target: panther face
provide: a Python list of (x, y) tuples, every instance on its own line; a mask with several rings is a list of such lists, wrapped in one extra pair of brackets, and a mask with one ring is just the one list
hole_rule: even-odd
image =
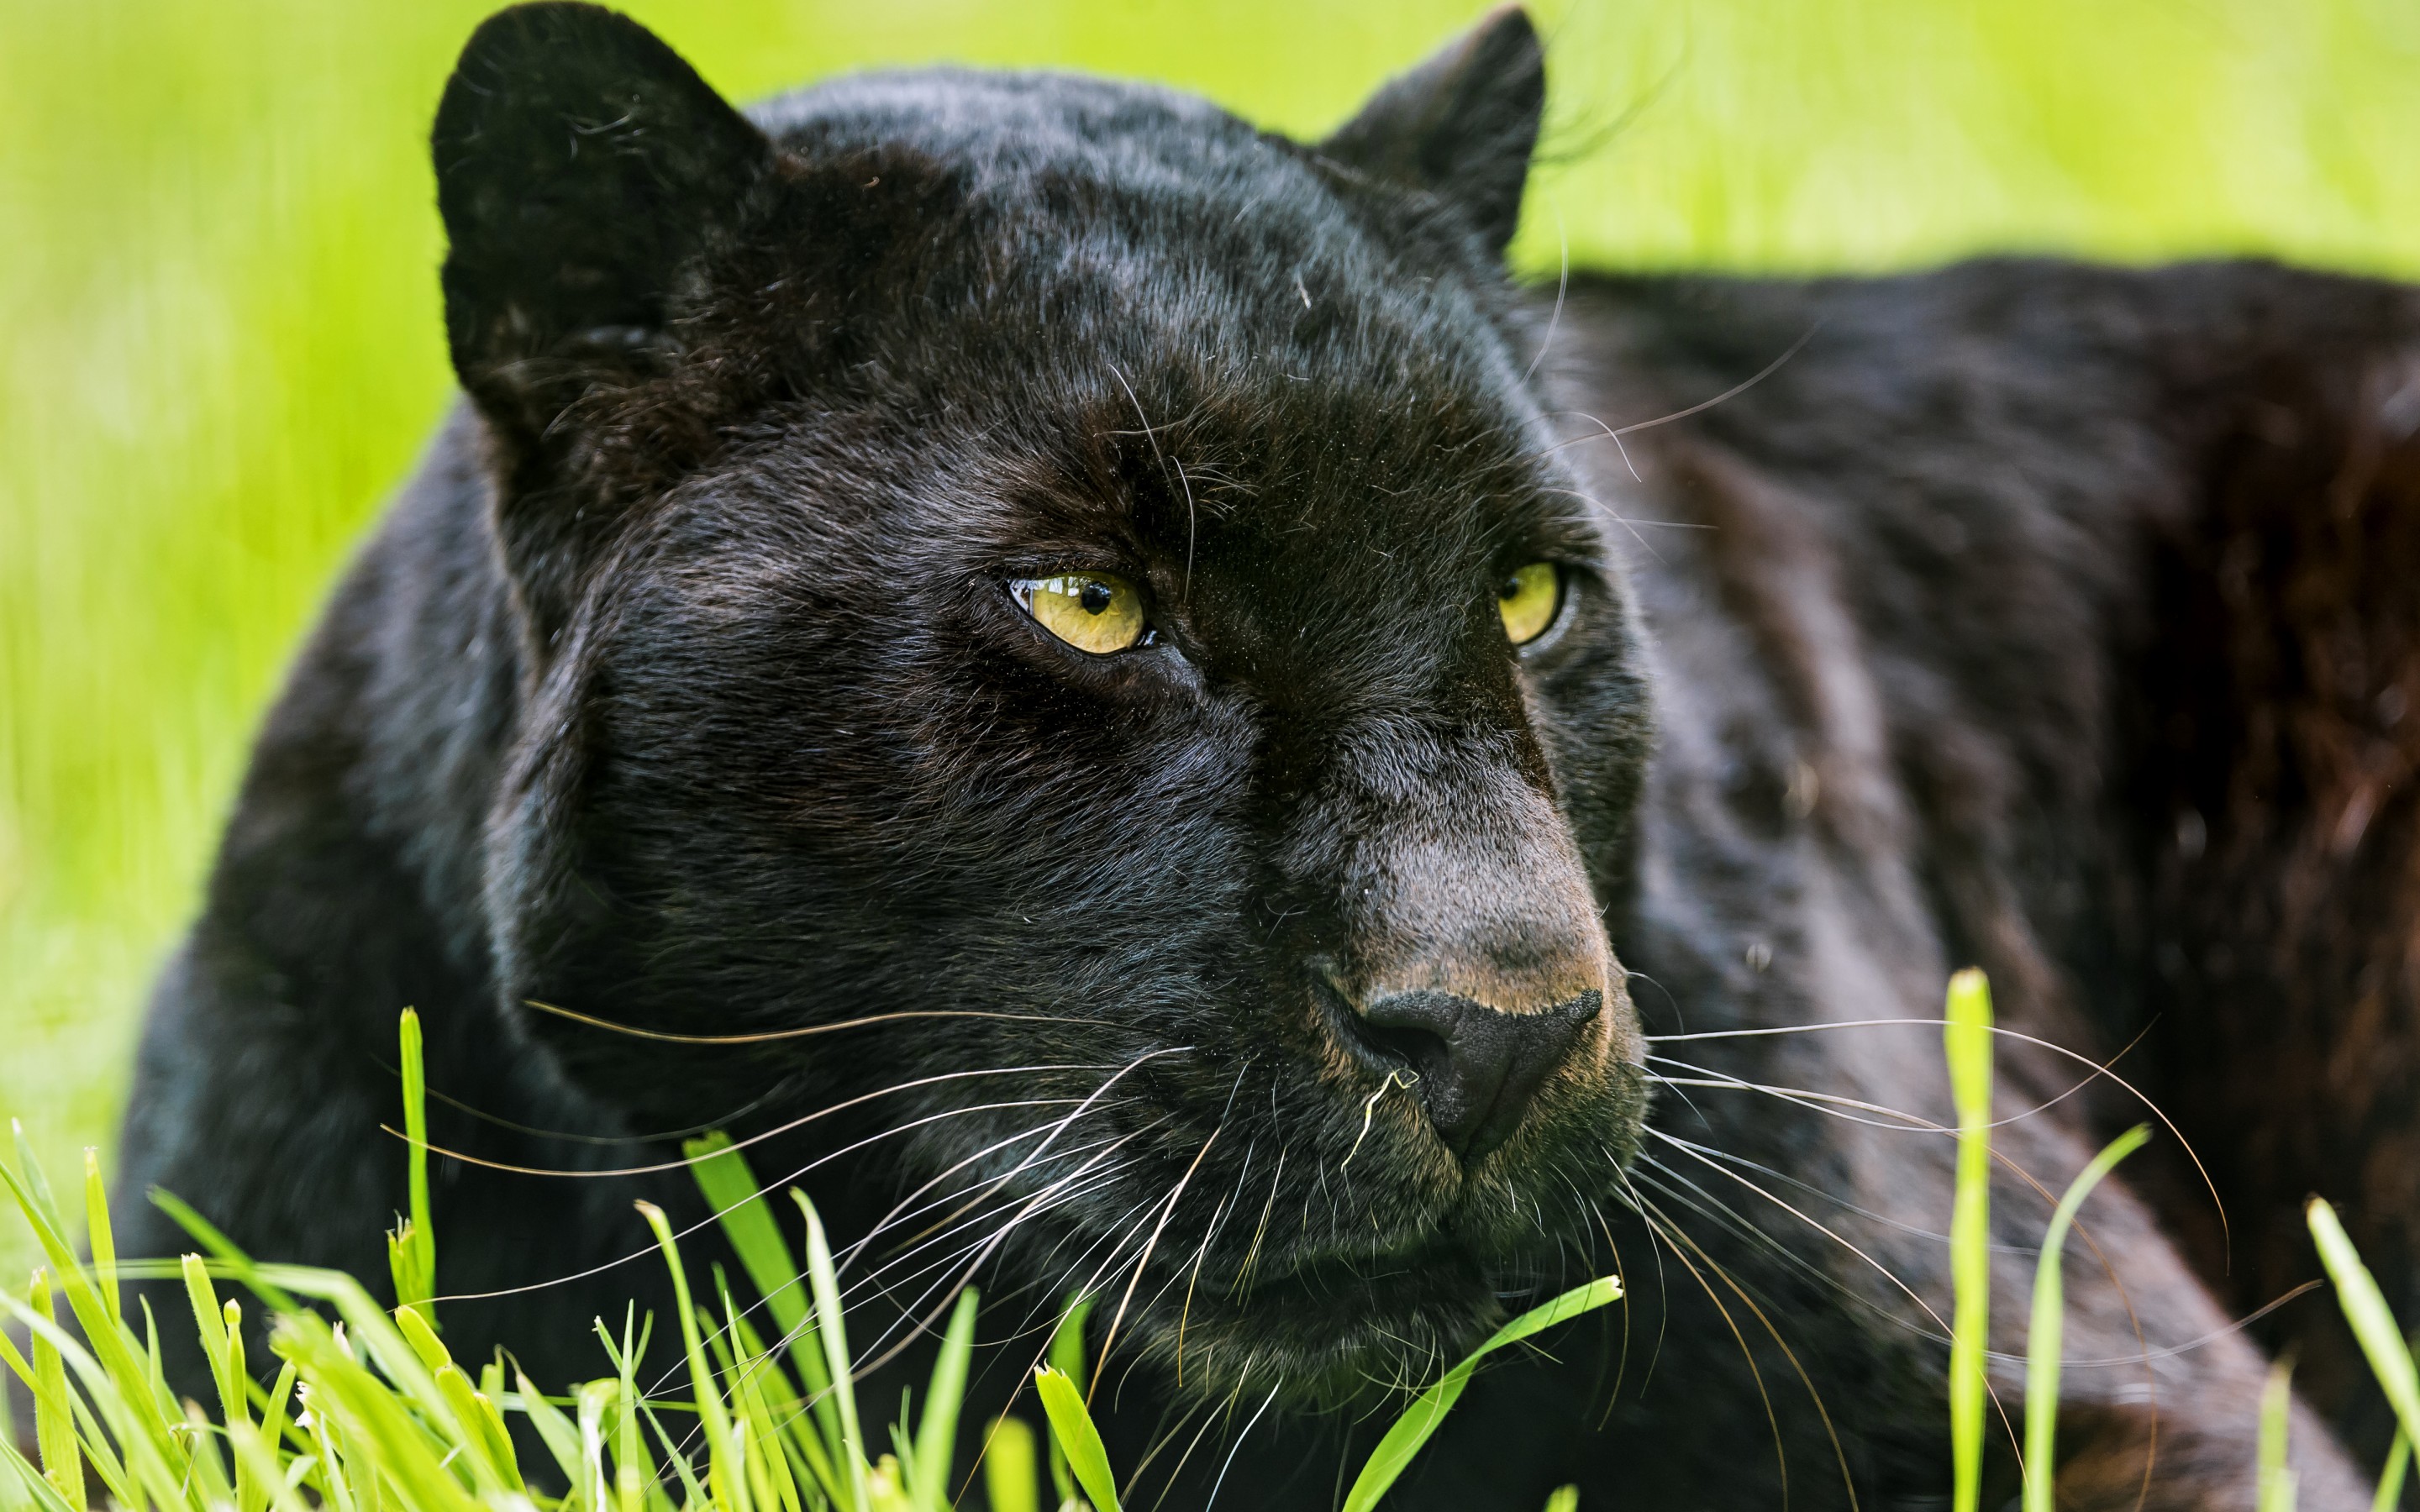
[(847, 80), (737, 115), (652, 36), (609, 11), (541, 5), (491, 20), (467, 50), (436, 126), (453, 353), (489, 434), (498, 541), (523, 614), (531, 684), (508, 790), (490, 820), (488, 890), (505, 995), (675, 1036), (765, 1036), (746, 1045), (670, 1046), (528, 1018), (577, 1082), (650, 1119), (813, 1118), (783, 1148), (862, 1150), (803, 1180), (875, 1232), (852, 1260), (912, 1313), (977, 1273), (1048, 1299), (1084, 1289), (1190, 1388), (1336, 1397), (1467, 1344), (1512, 1295), (1560, 1281), (1636, 1145), (1645, 1103), (1639, 1038), (1604, 914), (1622, 872), (1647, 727), (1633, 623), (1591, 507), (1562, 463), (1529, 378), (1542, 335), (1517, 314), (1501, 270), (1544, 88), (1535, 35), (1508, 10), (1313, 147), (1276, 138), (1203, 104), (1144, 88), (1055, 77), (926, 73)]

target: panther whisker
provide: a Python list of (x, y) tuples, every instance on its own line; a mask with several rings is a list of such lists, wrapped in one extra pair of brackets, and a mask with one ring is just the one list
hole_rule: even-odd
[[(2065, 1090), (2017, 1114), (1993, 1121), (1988, 1127), (1997, 1128), (2043, 1112), (2078, 1094), (2104, 1076), (2117, 1081), (2111, 1071), (2117, 1061), (2124, 1057), (2150, 1031), (2147, 1026), (2131, 1041), (2104, 1061), (2086, 1061), (2093, 1069), (2090, 1074), (2070, 1085)], [(2039, 1045), (2047, 1045), (2045, 1041), (1994, 1026), (1992, 1032), (2011, 1034)], [(1652, 1055), (1647, 1058), (1678, 1065), (1685, 1063)], [(1712, 1034), (1672, 1037), (1686, 1039), (1713, 1038), (1717, 1037)], [(2065, 1052), (2080, 1059), (2086, 1059), (2074, 1052)], [(1807, 1027), (1821, 1027), (1826, 1026), (1810, 1026)], [(1856, 1026), (1851, 1025), (1830, 1026)], [(1878, 1023), (1890, 1021), (1869, 1021)]]
[[(1759, 385), (1796, 356), (1820, 331), (1823, 322), (1819, 316), (1789, 348), (1754, 375), (1709, 399), (1660, 416), (1616, 428), (1589, 414), (1579, 416), (1600, 426), (1604, 436), (1584, 436), (1562, 442), (1548, 450), (1553, 453), (1582, 442), (1611, 438), (1627, 461), (1627, 451), (1621, 445), (1624, 437), (1685, 419), (1722, 405)], [(1635, 479), (1638, 476), (1634, 466), (1632, 471)]]
[[(1175, 1345), (1175, 1375), (1178, 1387), (1183, 1387), (1184, 1349), (1192, 1304), (1202, 1267), (1233, 1197), (1240, 1194), (1240, 1173), (1238, 1190), (1222, 1196), (1218, 1206), (1204, 1227), (1203, 1237), (1188, 1271), (1185, 1301), (1181, 1309)], [(1244, 1169), (1249, 1170), (1249, 1149)]]
[[(1021, 1207), (986, 1239), (970, 1242), (969, 1249), (998, 1242), (1016, 1226), (1063, 1205), (1089, 1190), (1109, 1184), (1116, 1176), (1140, 1163), (1139, 1158), (1095, 1169), (1115, 1149), (1158, 1125), (1157, 1121), (1128, 1133), (1105, 1145), (1099, 1152), (1032, 1195), (1015, 1199)], [(904, 1252), (893, 1253), (852, 1286), (860, 1288), (871, 1284), (880, 1290), (882, 1277), (925, 1250), (983, 1221), (979, 1213), (941, 1232), (927, 1231), (927, 1236)]]
[[(1667, 1131), (1656, 1131), (1661, 1137), (1701, 1155), (1749, 1170), (1776, 1182), (1826, 1201), (1857, 1217), (1921, 1240), (1946, 1244), (1949, 1239), (1945, 1231), (1931, 1229), (1865, 1208), (1838, 1194), (1792, 1176), (1774, 1167), (1717, 1147), (1683, 1140)], [(1993, 1247), (2021, 1255), (2035, 1252), (2026, 1246), (2007, 1244), (1994, 1241)]]
[[(2205, 1184), (2221, 1222), (2223, 1248), (2231, 1252), (2231, 1224), (2214, 1179), (2189, 1139), (2150, 1096), (2118, 1074), (2110, 1067), (2148, 1033), (2148, 1027), (2105, 1064), (2048, 1040), (2000, 1026), (1992, 1026), (1989, 1032), (2014, 1040), (2093, 1068), (2096, 1078), (2104, 1077), (2131, 1095), (2177, 1139)], [(1820, 1024), (1772, 1026), (1645, 1037), (1651, 1042), (1675, 1042), (1687, 1040), (1765, 1037), (1817, 1032), (1830, 1029), (1894, 1026), (1945, 1026), (1947, 1019), (1910, 1017), (1906, 1018), (1838, 1021)]]
[(1089, 1165), (1079, 1167), (1037, 1193), (1015, 1198), (1003, 1208), (970, 1212), (946, 1228), (929, 1230), (910, 1246), (887, 1256), (878, 1263), (852, 1280), (843, 1292), (845, 1299), (881, 1293), (931, 1269), (907, 1270), (930, 1252), (956, 1243), (962, 1246), (939, 1262), (944, 1265), (990, 1242), (1023, 1222), (1045, 1214), (1094, 1192), (1112, 1186), (1118, 1178), (1140, 1163), (1131, 1159), (1094, 1169)]
[[(599, 1147), (663, 1143), (695, 1136), (728, 1126), (779, 1099), (797, 1079), (794, 1074), (778, 1078), (770, 1088), (732, 1111), (685, 1128), (658, 1133), (623, 1135), (596, 1135), (539, 1128), (503, 1118), (432, 1087), (425, 1088), (425, 1096), (489, 1125), (529, 1136)], [(398, 1068), (379, 1063), (391, 1075), (399, 1075)]]
[[(1165, 1477), (1159, 1496), (1154, 1502), (1153, 1512), (1156, 1512), (1173, 1489), (1191, 1456), (1218, 1424), (1222, 1414), (1219, 1403), (1203, 1403), (1201, 1409), (1202, 1421), (1183, 1453)], [(1245, 1386), (1240, 1377), (1229, 1393), (1224, 1407), (1224, 1415), (1232, 1422), (1233, 1409)], [(1140, 1477), (1139, 1466), (1136, 1479)]]
[[(764, 1187), (768, 1192), (795, 1181), (799, 1177), (820, 1165), (891, 1134), (950, 1118), (1030, 1105), (1048, 1105), (1072, 1099), (1035, 1100), (1034, 1103), (1013, 1103), (983, 1104), (969, 1108), (949, 1110), (893, 1128), (827, 1153)], [(1035, 1126), (996, 1143), (986, 1149), (994, 1149), (1032, 1137), (1048, 1126)], [(752, 1317), (767, 1306), (770, 1299), (762, 1297), (741, 1309), (741, 1317)], [(865, 1242), (861, 1241), (835, 1263), (838, 1270), (846, 1267), (850, 1256)], [(1105, 1140), (1092, 1145), (1076, 1147), (1076, 1152), (1098, 1148)], [(730, 1209), (714, 1213), (710, 1221), (719, 1219)], [(681, 1232), (685, 1234), (706, 1226), (702, 1223)], [(722, 1330), (719, 1328), (713, 1334), (719, 1337)], [(802, 1284), (795, 1279), (790, 1285)]]
[(1194, 1175), (1227, 1126), (1227, 1112), (1232, 1112), (1234, 1098), (1249, 1067), (1240, 1068), (1229, 1098), (1227, 1109), (1169, 1195), (1130, 1278), (1106, 1332), (1085, 1400), (1089, 1406), (1106, 1372), (1110, 1354), (1133, 1296), (1159, 1240)]
[[(1676, 1230), (1677, 1236), (1698, 1253), (1757, 1319), (1784, 1356), (1805, 1389), (1831, 1444), (1852, 1512), (1856, 1512), (1858, 1501), (1854, 1476), (1848, 1462), (1844, 1446), (1823, 1396), (1795, 1352), (1766, 1312), (1728, 1271), (1716, 1262), (1684, 1232)], [(1783, 1502), (1786, 1507), (1788, 1498), (1785, 1467)]]
[[(959, 1207), (911, 1234), (903, 1235), (882, 1257), (882, 1263), (889, 1264), (929, 1239), (957, 1225), (959, 1219), (979, 1210), (991, 1194), (1004, 1184), (1004, 1179), (986, 1175), (899, 1217), (903, 1221), (956, 1203)], [(962, 1169), (1004, 1148), (1046, 1132), (1037, 1126), (1003, 1139), (953, 1165), (952, 1170)], [(1099, 1139), (1063, 1148), (1050, 1155), (1050, 1161), (1071, 1159), (1123, 1141), (1124, 1136), (1105, 1133)], [(870, 1243), (880, 1231), (879, 1226), (852, 1246), (852, 1257)]]
[[(970, 1276), (987, 1255), (1022, 1221), (1041, 1211), (1047, 1211), (1047, 1207), (1040, 1206), (1061, 1187), (1082, 1177), (1091, 1167), (1125, 1142), (1156, 1124), (1131, 1133), (1109, 1143), (1106, 1149), (1028, 1200), (1027, 1211), (1015, 1215), (997, 1231), (985, 1240), (977, 1241), (957, 1252), (959, 1256), (979, 1253), (973, 1265), (969, 1268)], [(862, 1298), (871, 1293), (889, 1295), (890, 1289), (883, 1280), (884, 1273), (931, 1243), (940, 1242), (945, 1236), (939, 1236), (905, 1255), (891, 1257), (844, 1291), (844, 1299), (853, 1296)], [(908, 1281), (935, 1270), (946, 1270), (957, 1257), (951, 1257), (902, 1278)], [(876, 1338), (876, 1344), (889, 1337), (894, 1323)], [(790, 1335), (784, 1335), (781, 1342), (785, 1345), (790, 1342)], [(912, 1311), (912, 1304), (910, 1308), (903, 1308), (903, 1313)], [(1123, 1168), (1112, 1166), (1111, 1171)]]
[[(1656, 1339), (1641, 1381), (1641, 1395), (1652, 1382), (1670, 1320), (1669, 1289), (1660, 1242), (1650, 1224), (1650, 1256), (1655, 1267), (1659, 1313)], [(1622, 1165), (1606, 1151), (1609, 1166), (1616, 1174), (1618, 1190), (1612, 1195), (1623, 1202), (1645, 1222), (1646, 1215), (1634, 1199), (1635, 1192), (1625, 1194), (1621, 1189), (1631, 1185)], [(1610, 1225), (1605, 1225), (1609, 1242), (1611, 1238)], [(1605, 1224), (1600, 1211), (1600, 1224)]]
[[(1715, 1089), (1745, 1090), (1762, 1094), (1853, 1123), (1893, 1132), (1947, 1134), (1943, 1125), (1898, 1110), (1839, 1095), (1757, 1083), (1735, 1077), (1676, 1078), (1651, 1072), (1649, 1079), (1658, 1085)], [(1842, 1108), (1856, 1108), (1903, 1119), (1897, 1123), (1857, 1117)]]
[(892, 1011), (841, 1021), (736, 1035), (694, 1035), (654, 1030), (627, 1026), (536, 999), (524, 999), (524, 1006), (582, 1025), (646, 1041), (704, 1046), (750, 1045), (808, 1038), (886, 1023), (927, 1019), (976, 1019), (1016, 1022), (1066, 1024), (1128, 1029), (1132, 1026), (1113, 1021), (1060, 1015), (1021, 1014), (974, 1010), (910, 1010)]
[[(732, 1143), (732, 1148), (743, 1149), (789, 1133), (813, 1122), (883, 1097), (935, 1085), (977, 1077), (1029, 1074), (1035, 1072), (1101, 1070), (1099, 1065), (1077, 1063), (996, 1068), (937, 1073), (852, 1097)], [(714, 1154), (690, 1156), (641, 1165), (606, 1169), (545, 1168), (495, 1161), (425, 1141), (422, 1147), (428, 1152), (477, 1167), (513, 1174), (583, 1180), (630, 1177), (691, 1167)], [(380, 1130), (411, 1144), (409, 1134), (382, 1123)], [(1180, 1053), (1192, 1047), (1171, 1047), (1152, 1055)]]
[(1091, 1172), (1076, 1171), (1062, 1182), (1007, 1211), (974, 1215), (945, 1232), (934, 1235), (910, 1250), (892, 1257), (856, 1283), (855, 1288), (884, 1291), (926, 1271), (903, 1272), (903, 1268), (929, 1250), (955, 1241), (964, 1241), (956, 1255), (966, 1255), (1006, 1239), (1014, 1229), (1098, 1192), (1114, 1189), (1117, 1180), (1142, 1163), (1132, 1159)]
[[(539, 1291), (588, 1278), (661, 1253), (652, 1244), (586, 1269), (538, 1282), (484, 1291), (445, 1293), (432, 1300), (441, 1302), (490, 1300)], [(946, 1110), (882, 1132), (824, 1154), (770, 1185), (784, 1185), (827, 1163), (867, 1147), (892, 1134), (947, 1119), (1022, 1104), (1011, 1103)], [(713, 1226), (728, 1210), (720, 1210), (675, 1230), (675, 1238), (686, 1239)]]
[[(972, 1259), (958, 1275), (954, 1284), (937, 1283), (917, 1299), (919, 1303), (938, 1290), (942, 1291), (941, 1299), (930, 1313), (916, 1320), (915, 1327), (905, 1336), (871, 1360), (852, 1368), (852, 1379), (864, 1379), (878, 1370), (914, 1342), (915, 1338), (929, 1332), (942, 1311), (954, 1304), (956, 1295), (1029, 1214), (1021, 1214), (984, 1242)], [(899, 1326), (895, 1321), (877, 1335), (872, 1348), (879, 1348)], [(946, 1263), (927, 1269), (947, 1270)], [(913, 1309), (902, 1309), (904, 1320)]]
[(1285, 1163), (1290, 1149), (1290, 1143), (1282, 1146), (1272, 1179), (1269, 1196), (1265, 1204), (1252, 1241), (1233, 1280), (1229, 1286), (1228, 1294), (1232, 1298), (1249, 1280), (1255, 1271), (1276, 1199), (1280, 1189)]
[[(1902, 1278), (1849, 1239), (1732, 1169), (1714, 1161), (1687, 1143), (1650, 1128), (1647, 1133), (1667, 1142), (1759, 1196), (1851, 1253), (1895, 1287), (1941, 1329), (1935, 1335), (1857, 1297), (1853, 1289), (1795, 1256), (1790, 1257), (1843, 1297), (1869, 1307), (1875, 1314), (1919, 1335), (1946, 1345), (1949, 1340), (1949, 1325)], [(1677, 1180), (1686, 1180), (1659, 1161), (1657, 1167)], [(1787, 1255), (1787, 1245), (1777, 1247)]]
[[(1623, 1184), (1629, 1187), (1636, 1210), (1647, 1221), (1650, 1232), (1662, 1241), (1702, 1288), (1732, 1335), (1746, 1365), (1766, 1414), (1776, 1451), (1781, 1492), (1781, 1504), (1786, 1512), (1789, 1502), (1789, 1474), (1786, 1448), (1779, 1429), (1778, 1417), (1751, 1349), (1727, 1307), (1681, 1246), (1681, 1229), (1642, 1196), (1625, 1176)], [(1707, 1256), (1707, 1265), (1720, 1273), (1723, 1269)]]
[(1581, 1196), (1582, 1205), (1593, 1219), (1611, 1254), (1616, 1276), (1622, 1284), (1621, 1307), (1622, 1332), (1614, 1378), (1606, 1394), (1606, 1411), (1599, 1420), (1598, 1430), (1603, 1431), (1620, 1399), (1621, 1388), (1626, 1379), (1633, 1332), (1633, 1288), (1629, 1272), (1610, 1226), (1594, 1197)]
[[(1127, 1074), (1154, 1057), (1147, 1055), (1127, 1062), (1084, 1098), (1074, 1110), (1051, 1128), (1051, 1133), (1029, 1157), (998, 1180), (997, 1185), (1005, 1185), (1043, 1154), (1057, 1136), (1093, 1107), (1107, 1092)], [(911, 1203), (950, 1173), (945, 1172), (931, 1179), (896, 1203), (849, 1252), (852, 1257), (879, 1233)]]
[(1276, 1399), (1283, 1384), (1281, 1376), (1260, 1407), (1237, 1436), (1203, 1506), (1203, 1512), (1211, 1512), (1228, 1472), (1232, 1467), (1236, 1454), (1250, 1432)]
[(1556, 296), (1545, 332), (1535, 353), (1522, 374), (1522, 384), (1529, 383), (1549, 353), (1560, 323), (1570, 279), (1571, 264), (1567, 232), (1558, 211), (1556, 218), (1559, 245), (1559, 274)]

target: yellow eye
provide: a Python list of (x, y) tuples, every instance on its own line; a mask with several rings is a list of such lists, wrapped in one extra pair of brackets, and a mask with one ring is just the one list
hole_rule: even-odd
[(1499, 611), (1509, 639), (1516, 646), (1533, 641), (1554, 624), (1562, 601), (1561, 571), (1552, 563), (1534, 563), (1519, 568), (1498, 585)]
[(1013, 594), (1037, 624), (1063, 641), (1088, 653), (1105, 655), (1129, 649), (1142, 639), (1147, 628), (1141, 592), (1120, 577), (1099, 573), (1074, 573), (1047, 578), (1018, 580), (1012, 585)]

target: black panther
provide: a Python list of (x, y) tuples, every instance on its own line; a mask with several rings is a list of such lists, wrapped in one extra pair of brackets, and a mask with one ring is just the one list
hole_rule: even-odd
[(2227, 1236), (2176, 1141), (2094, 1203), (2073, 1268), (2060, 1497), (2070, 1506), (2248, 1507), (2263, 1345), (2299, 1348), (2309, 1390), (2294, 1428), (2305, 1504), (2361, 1505), (2385, 1421), (2319, 1297), (2230, 1326), (2314, 1268), (2290, 1236), (2303, 1192), (2330, 1191), (2407, 1301), (2413, 822), (2420, 640), (2420, 301), (2400, 286), (2240, 263), (2136, 271), (2002, 260), (1894, 279), (1785, 282), (1587, 274), (1525, 290), (1503, 269), (1545, 97), (1543, 51), (1518, 9), (1500, 10), (1318, 143), (1294, 142), (1160, 89), (1051, 75), (928, 71), (848, 78), (737, 113), (648, 32), (606, 9), (549, 3), (503, 11), (470, 39), (433, 127), (448, 342), (466, 398), (333, 599), (263, 732), (196, 924), (158, 987), (126, 1127), (116, 1221), (126, 1252), (184, 1247), (145, 1194), (175, 1191), (255, 1253), (382, 1274), (380, 1234), (403, 1203), (393, 1043), (402, 1007), (427, 1023), (443, 1314), (458, 1356), (506, 1346), (542, 1381), (597, 1374), (587, 1319), (669, 1303), (631, 1200), (705, 1216), (676, 1162), (685, 1133), (722, 1126), (814, 1195), (841, 1239), (865, 1357), (895, 1373), (959, 1280), (986, 1289), (985, 1407), (1008, 1401), (1064, 1295), (1092, 1293), (1107, 1433), (1145, 1499), (1324, 1508), (1388, 1401), (1530, 1298), (1618, 1269), (1631, 1300), (1481, 1380), (1399, 1496), (1402, 1506), (1533, 1508), (1568, 1480), (1590, 1508), (1942, 1504), (1947, 1101), (1933, 1016), (1950, 967), (1989, 967), (2008, 1026), (1998, 1223), (2008, 1350), (2048, 1201), (2102, 1136), (2143, 1115), (2100, 1060), (2167, 1106), (2235, 1216)]

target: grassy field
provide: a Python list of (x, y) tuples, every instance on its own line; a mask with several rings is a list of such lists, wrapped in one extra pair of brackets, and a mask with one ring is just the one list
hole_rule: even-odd
[[(0, 1117), (21, 1117), (60, 1169), (79, 1144), (107, 1144), (143, 985), (192, 903), (249, 732), (333, 572), (448, 399), (432, 272), (440, 249), (421, 138), (447, 65), (486, 0), (383, 5), (307, 0), (0, 0)], [(2131, 259), (2250, 250), (2353, 269), (2420, 274), (2420, 8), (2389, 0), (1549, 0), (1557, 119), (1519, 255), (1549, 277), (1564, 246), (1576, 263), (1823, 269), (1906, 266), (1981, 248), (2053, 249)], [(695, 0), (631, 6), (736, 96), (871, 64), (935, 58), (1061, 66), (1171, 81), (1284, 130), (1318, 131), (1478, 8), (1460, 0)], [(0, 1275), (19, 1272), (30, 1250), (0, 1224)]]

